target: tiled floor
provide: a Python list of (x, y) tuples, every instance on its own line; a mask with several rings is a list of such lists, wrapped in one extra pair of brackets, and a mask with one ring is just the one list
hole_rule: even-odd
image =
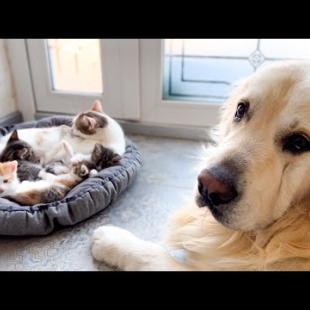
[(113, 224), (127, 229), (139, 236), (149, 240), (159, 241), (164, 231), (165, 224), (174, 210), (184, 205), (191, 195), (197, 174), (197, 157), (201, 150), (201, 143), (192, 141), (139, 136), (129, 136), (138, 146), (143, 156), (144, 165), (137, 178), (130, 188), (124, 192), (118, 201), (100, 213), (88, 220), (71, 228), (60, 230), (46, 237), (26, 238), (0, 238), (0, 270), (110, 270), (106, 265), (95, 263), (90, 254), (90, 237), (94, 229), (103, 224)]

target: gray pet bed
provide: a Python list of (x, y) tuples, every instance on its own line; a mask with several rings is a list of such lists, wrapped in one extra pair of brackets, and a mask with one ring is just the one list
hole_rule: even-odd
[[(142, 163), (140, 154), (137, 148), (131, 141), (127, 140), (126, 151), (119, 165), (102, 170), (94, 177), (90, 177), (71, 190), (63, 200), (45, 204), (40, 204), (33, 206), (22, 206), (6, 199), (0, 198), (0, 235), (22, 236), (23, 235), (45, 235), (51, 232), (58, 227), (71, 226), (88, 218), (105, 208), (117, 199), (120, 194), (128, 187), (136, 175)], [(0, 138), (15, 129), (25, 128), (58, 126), (64, 124), (71, 125), (71, 118), (67, 117), (50, 117), (37, 121), (24, 123), (3, 128), (0, 128)]]

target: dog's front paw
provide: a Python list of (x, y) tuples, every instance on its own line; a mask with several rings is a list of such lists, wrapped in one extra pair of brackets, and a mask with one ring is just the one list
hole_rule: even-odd
[(92, 247), (91, 251), (94, 258), (99, 261), (103, 261), (112, 266), (121, 267), (123, 259), (127, 255), (126, 253), (130, 247), (130, 245), (135, 238), (135, 236), (130, 232), (120, 228), (112, 226), (101, 226), (94, 231), (92, 243)]

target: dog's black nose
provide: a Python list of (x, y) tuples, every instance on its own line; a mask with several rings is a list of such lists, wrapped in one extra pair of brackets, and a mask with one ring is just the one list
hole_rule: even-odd
[(238, 196), (238, 194), (234, 186), (223, 180), (213, 175), (206, 169), (199, 174), (198, 179), (198, 190), (203, 199), (210, 202), (216, 206), (222, 204), (226, 204), (230, 202)]

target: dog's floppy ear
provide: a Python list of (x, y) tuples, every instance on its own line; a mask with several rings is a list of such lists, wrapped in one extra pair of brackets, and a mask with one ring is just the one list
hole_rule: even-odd
[(91, 110), (95, 112), (103, 112), (102, 104), (99, 100), (95, 100), (92, 105), (92, 106)]

